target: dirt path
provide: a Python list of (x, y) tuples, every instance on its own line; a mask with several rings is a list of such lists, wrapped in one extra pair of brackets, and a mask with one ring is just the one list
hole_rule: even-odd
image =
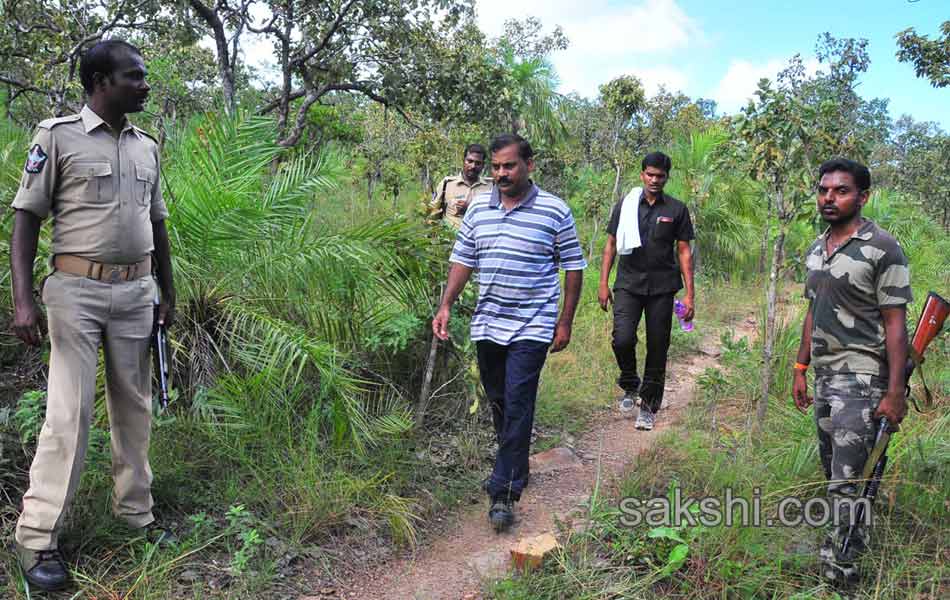
[[(548, 532), (556, 533), (555, 518), (563, 518), (574, 509), (584, 505), (595, 483), (599, 465), (602, 484), (611, 485), (632, 465), (640, 453), (651, 446), (658, 437), (680, 420), (694, 395), (694, 384), (698, 375), (706, 369), (717, 365), (719, 345), (708, 336), (703, 343), (703, 350), (672, 366), (668, 372), (663, 408), (658, 414), (656, 428), (650, 432), (637, 431), (631, 418), (621, 417), (618, 412), (603, 413), (588, 433), (581, 438), (573, 449), (558, 449), (532, 457), (532, 480), (516, 507), (516, 523), (508, 533), (496, 534), (490, 527), (487, 518), (487, 500), (464, 510), (454, 525), (437, 538), (411, 555), (388, 562), (358, 577), (351, 578), (347, 587), (334, 597), (350, 600), (475, 600), (481, 597), (480, 591), (484, 580), (501, 576), (509, 566), (509, 550), (521, 538), (529, 538)], [(751, 319), (743, 319), (733, 333), (746, 335), (755, 327)]]

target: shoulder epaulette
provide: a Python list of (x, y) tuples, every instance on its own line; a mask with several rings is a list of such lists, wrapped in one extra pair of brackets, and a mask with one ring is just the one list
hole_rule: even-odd
[(40, 128), (51, 129), (57, 125), (65, 123), (75, 122), (81, 119), (81, 114), (75, 114), (71, 115), (46, 119), (37, 124)]
[(157, 144), (159, 143), (158, 139), (153, 135), (147, 131), (132, 124), (132, 128), (139, 133), (147, 137), (153, 141)]

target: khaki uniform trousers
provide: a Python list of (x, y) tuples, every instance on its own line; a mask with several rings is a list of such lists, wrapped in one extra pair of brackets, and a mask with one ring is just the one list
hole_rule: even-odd
[(47, 310), (51, 348), (46, 417), (39, 436), (36, 452), (30, 471), (30, 486), (23, 498), (23, 510), (17, 524), (16, 541), (30, 550), (55, 549), (63, 518), (75, 494), (83, 467), (94, 408), (99, 344), (104, 350), (113, 478), (113, 513), (133, 527), (142, 527), (152, 522), (151, 471), (148, 460), (151, 414), (150, 345), (157, 285), (152, 277), (109, 283), (55, 271), (45, 282), (42, 297)]

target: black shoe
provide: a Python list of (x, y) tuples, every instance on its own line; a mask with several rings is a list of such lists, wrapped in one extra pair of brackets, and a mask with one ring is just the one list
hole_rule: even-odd
[(500, 533), (509, 529), (514, 521), (513, 506), (511, 502), (501, 499), (496, 499), (489, 510), (489, 520), (496, 533)]
[(16, 548), (19, 564), (27, 581), (30, 585), (45, 591), (56, 591), (65, 588), (69, 582), (68, 571), (58, 550), (42, 550), (36, 551), (27, 549), (17, 544)]

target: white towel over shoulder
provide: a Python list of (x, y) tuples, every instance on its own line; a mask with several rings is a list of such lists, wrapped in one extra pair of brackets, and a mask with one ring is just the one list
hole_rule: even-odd
[(636, 187), (627, 194), (622, 203), (616, 238), (617, 250), (619, 254), (624, 255), (631, 254), (634, 249), (642, 246), (641, 242), (639, 228), (638, 210), (642, 188)]

